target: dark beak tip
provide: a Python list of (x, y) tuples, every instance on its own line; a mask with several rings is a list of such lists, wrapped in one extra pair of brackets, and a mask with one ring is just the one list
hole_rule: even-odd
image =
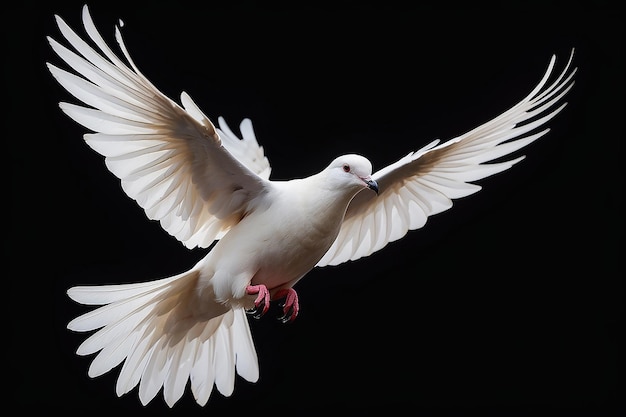
[(367, 181), (367, 187), (372, 190), (378, 195), (379, 195), (379, 190), (377, 182), (373, 180), (369, 180), (371, 181)]

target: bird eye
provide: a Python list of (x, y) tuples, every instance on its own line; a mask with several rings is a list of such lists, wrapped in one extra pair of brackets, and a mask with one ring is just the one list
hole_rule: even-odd
[(344, 164), (343, 167), (344, 172), (350, 172), (350, 165), (346, 164)]

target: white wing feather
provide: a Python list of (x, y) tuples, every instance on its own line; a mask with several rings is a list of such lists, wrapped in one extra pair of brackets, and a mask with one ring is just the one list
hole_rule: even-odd
[(575, 68), (570, 71), (573, 55), (573, 50), (568, 63), (554, 82), (545, 89), (557, 59), (553, 56), (544, 76), (530, 94), (513, 107), (499, 116), (465, 134), (441, 144), (436, 141), (373, 174), (373, 178), (378, 182), (380, 194), (377, 198), (370, 192), (360, 192), (349, 205), (338, 237), (317, 266), (333, 265), (367, 256), (405, 235), (408, 231), (424, 227), (428, 217), (451, 208), (453, 199), (464, 197), (479, 191), (481, 187), (471, 182), (493, 175), (507, 169), (525, 157), (521, 156), (505, 162), (485, 163), (508, 155), (522, 148), (547, 133), (549, 129), (539, 130), (567, 104), (555, 107), (574, 84)]
[(74, 50), (70, 50), (53, 39), (48, 38), (51, 47), (76, 74), (71, 73), (48, 63), (49, 70), (64, 88), (88, 107), (67, 103), (60, 103), (61, 109), (73, 119), (94, 132), (84, 136), (87, 143), (96, 151), (104, 156), (107, 168), (120, 179), (123, 190), (143, 208), (150, 219), (158, 220), (164, 229), (190, 248), (197, 246), (208, 247), (215, 239), (219, 239), (252, 208), (255, 198), (264, 192), (270, 172), (269, 163), (257, 141), (249, 119), (244, 120), (240, 127), (243, 139), (239, 139), (228, 127), (222, 118), (219, 119), (220, 130), (216, 128), (184, 91), (181, 95), (182, 107), (165, 96), (142, 75), (128, 54), (118, 27), (116, 27), (116, 39), (128, 63), (124, 63), (108, 46), (98, 32), (85, 5), (82, 16), (86, 33), (97, 49), (85, 42), (57, 15), (56, 20), (61, 33)]

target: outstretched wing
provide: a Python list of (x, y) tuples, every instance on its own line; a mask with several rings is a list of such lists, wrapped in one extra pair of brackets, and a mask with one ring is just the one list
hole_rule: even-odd
[(118, 26), (115, 33), (118, 44), (128, 63), (124, 63), (108, 46), (96, 29), (86, 5), (82, 12), (83, 23), (87, 34), (97, 49), (84, 42), (60, 17), (55, 16), (60, 32), (75, 51), (70, 50), (48, 36), (51, 47), (78, 75), (74, 74), (48, 63), (49, 70), (65, 89), (89, 107), (62, 102), (60, 108), (74, 120), (94, 132), (84, 135), (85, 142), (104, 157), (108, 169), (120, 179), (123, 190), (143, 208), (150, 219), (158, 220), (164, 229), (190, 248), (197, 246), (208, 247), (215, 239), (219, 239), (251, 209), (255, 198), (266, 191), (270, 170), (269, 164), (257, 142), (249, 119), (241, 123), (242, 140), (236, 137), (220, 117), (218, 130), (184, 91), (180, 96), (183, 108), (161, 93), (137, 68), (128, 54)]
[(524, 158), (523, 156), (503, 162), (485, 163), (511, 154), (547, 133), (549, 129), (540, 130), (549, 120), (562, 110), (566, 103), (556, 106), (574, 84), (573, 77), (577, 69), (570, 70), (573, 57), (573, 50), (567, 65), (555, 81), (545, 88), (555, 66), (556, 56), (552, 58), (544, 76), (532, 92), (516, 105), (499, 116), (463, 135), (441, 144), (436, 141), (375, 173), (372, 178), (378, 182), (380, 194), (377, 198), (370, 192), (361, 192), (350, 202), (339, 234), (336, 240), (317, 266), (333, 265), (367, 256), (402, 237), (410, 230), (421, 228), (426, 222), (428, 217), (448, 209), (452, 206), (452, 199), (464, 197), (479, 191), (481, 187), (471, 182), (493, 175), (507, 169)]

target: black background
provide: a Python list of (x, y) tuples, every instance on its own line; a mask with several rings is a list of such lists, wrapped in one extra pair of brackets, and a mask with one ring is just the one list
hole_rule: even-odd
[[(248, 411), (292, 415), (338, 410), (363, 415), (405, 407), (420, 414), (611, 414), (624, 405), (619, 387), (623, 324), (623, 216), (624, 80), (622, 15), (614, 10), (565, 2), (510, 2), (504, 7), (441, 8), (395, 7), (390, 3), (325, 7), (303, 3), (290, 7), (271, 7), (255, 2), (107, 2), (90, 3), (95, 23), (110, 43), (117, 18), (125, 20), (124, 39), (137, 65), (163, 93), (178, 101), (181, 90), (187, 91), (209, 117), (224, 116), (235, 132), (241, 118), (249, 117), (273, 167), (273, 180), (313, 175), (339, 154), (353, 152), (366, 155), (377, 170), (436, 138), (450, 139), (488, 120), (523, 98), (541, 78), (553, 52), (558, 56), (557, 68), (563, 67), (573, 46), (579, 71), (565, 110), (549, 124), (553, 131), (522, 151), (528, 157), (509, 171), (479, 182), (485, 189), (429, 220), (426, 226), (364, 260), (313, 271), (297, 285), (302, 311), (295, 323), (284, 326), (272, 318), (276, 312), (250, 324), (259, 355), (261, 379), (253, 385), (237, 377), (234, 394), (227, 399), (215, 391), (204, 409), (196, 405), (189, 390), (168, 414), (205, 415)], [(66, 323), (86, 309), (73, 303), (64, 293), (72, 285), (132, 282), (160, 278), (189, 269), (206, 251), (186, 249), (127, 198), (101, 158), (80, 139), (85, 130), (59, 111), (58, 100), (74, 101), (49, 75), (44, 62), (62, 63), (47, 46), (46, 35), (62, 40), (52, 17), (56, 12), (80, 33), (80, 2), (51, 2), (33, 7), (27, 4), (6, 10), (3, 40), (9, 57), (3, 66), (6, 101), (11, 183), (5, 244), (11, 270), (7, 338), (10, 342), (10, 385), (16, 392), (4, 402), (35, 410), (124, 411), (151, 413), (167, 409), (160, 393), (146, 408), (140, 405), (136, 390), (118, 399), (113, 391), (119, 368), (92, 381), (86, 374), (92, 357), (77, 357), (74, 352), (85, 336), (65, 330)]]

